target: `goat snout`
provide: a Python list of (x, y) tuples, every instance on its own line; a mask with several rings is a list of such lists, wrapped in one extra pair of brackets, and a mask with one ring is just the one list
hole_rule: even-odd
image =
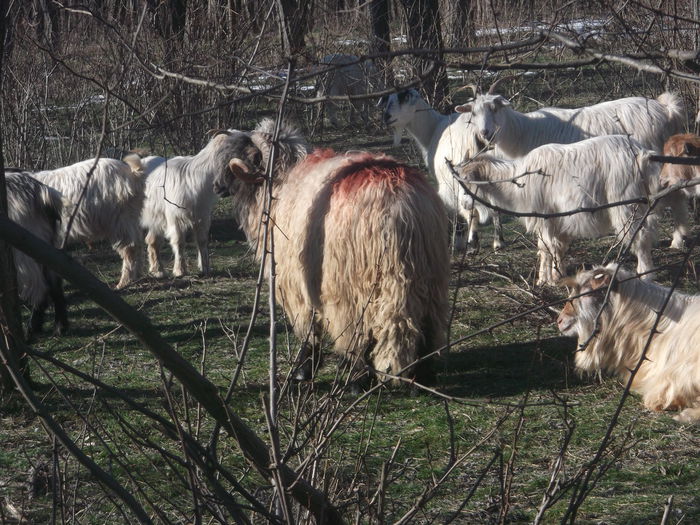
[(382, 122), (386, 125), (390, 125), (394, 120), (392, 116), (388, 111), (384, 111), (382, 115)]
[(487, 129), (484, 128), (479, 131), (480, 138), (487, 143), (492, 141), (495, 135), (495, 131)]

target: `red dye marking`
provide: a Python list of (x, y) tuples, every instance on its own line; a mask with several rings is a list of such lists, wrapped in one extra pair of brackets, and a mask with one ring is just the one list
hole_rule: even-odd
[(375, 184), (387, 185), (392, 192), (400, 185), (407, 185), (412, 186), (427, 185), (427, 181), (424, 175), (418, 170), (400, 163), (390, 157), (374, 155), (370, 153), (363, 153), (352, 157), (352, 160), (338, 170), (332, 193), (345, 196), (356, 192), (366, 185)]
[(322, 149), (316, 149), (311, 153), (303, 160), (302, 165), (310, 167), (321, 162), (325, 160), (336, 156), (337, 155), (335, 151), (329, 148)]

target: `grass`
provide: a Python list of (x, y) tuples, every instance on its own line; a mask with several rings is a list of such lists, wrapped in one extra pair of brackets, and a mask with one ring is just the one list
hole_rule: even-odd
[[(532, 288), (535, 255), (532, 240), (515, 220), (506, 221), (507, 249), (496, 255), (485, 248), (475, 255), (454, 254), (450, 281), (455, 305), (450, 337), (457, 342), (439, 363), (436, 389), (454, 399), (450, 402), (426, 393), (381, 389), (347, 412), (325, 448), (314, 481), (332, 494), (334, 502), (364, 523), (397, 521), (444, 469), (451, 455), (461, 461), (411, 523), (444, 522), (457, 513), (454, 523), (496, 523), (504, 499), (508, 501), (507, 523), (529, 523), (534, 519), (569, 424), (574, 428), (564, 462), (564, 474), (571, 475), (595, 455), (623, 391), (616, 379), (579, 378), (571, 369), (575, 342), (559, 336), (554, 325), (555, 314), (547, 309), (533, 310), (565, 296), (562, 290)], [(211, 232), (212, 276), (141, 280), (119, 294), (151, 319), (169, 343), (224, 392), (235, 369), (251, 313), (258, 268), (230, 216), (230, 203), (223, 199), (216, 210)], [(113, 396), (58, 370), (49, 363), (38, 359), (31, 367), (42, 400), (90, 457), (132, 489), (144, 505), (164, 511), (156, 520), (186, 523), (192, 516), (186, 469), (171, 458), (182, 454), (177, 442), (166, 439), (156, 425)], [(634, 394), (626, 403), (603, 462), (609, 468), (581, 507), (576, 523), (658, 524), (667, 497), (675, 496), (670, 524), (699, 522), (697, 427), (677, 424), (667, 414), (648, 414)], [(6, 506), (2, 520), (12, 522), (6, 507), (10, 503), (35, 523), (49, 522), (54, 508), (63, 513), (76, 511), (76, 523), (127, 523), (115, 504), (60, 446), (54, 449), (38, 421), (17, 397), (9, 396), (0, 408), (0, 493)], [(166, 387), (157, 361), (129, 334), (76, 289), (68, 285), (71, 333), (63, 337), (42, 336), (34, 347), (117, 388), (157, 413), (167, 414)], [(334, 398), (338, 359), (329, 354), (314, 385), (305, 385), (283, 397), (280, 412), (283, 445), (299, 443), (304, 455), (320, 440), (325, 418), (336, 420), (358, 397), (346, 391)], [(261, 405), (267, 392), (268, 304), (263, 300), (240, 381), (229, 406), (265, 439), (269, 438)], [(352, 127), (324, 131), (313, 143), (343, 149), (371, 148), (417, 163), (416, 151), (406, 142), (394, 149), (385, 131), (371, 130), (359, 137)], [(218, 450), (222, 463), (249, 489), (263, 499), (270, 487), (248, 468), (234, 441), (222, 438)], [(107, 283), (116, 284), (119, 268), (117, 256), (104, 245), (88, 250), (77, 246), (72, 255)], [(53, 465), (54, 457), (65, 483), (60, 505), (54, 507), (55, 492), (29, 493), (26, 482), (31, 466)], [(178, 415), (205, 444), (213, 424), (175, 384), (170, 391)], [(608, 241), (574, 244), (569, 257), (572, 264), (603, 262)], [(288, 372), (299, 345), (281, 322), (278, 328), (281, 377)], [(654, 253), (655, 261), (672, 267), (659, 272), (659, 279), (666, 282), (680, 259), (663, 239)], [(568, 504), (568, 493), (546, 513), (543, 523), (558, 523)], [(296, 415), (309, 423), (294, 436), (289, 432)], [(693, 273), (684, 277), (683, 288), (698, 291)], [(386, 469), (382, 506), (376, 502), (377, 489), (382, 483), (382, 469)], [(475, 496), (461, 506), (473, 487)], [(502, 488), (512, 474), (510, 491)], [(168, 452), (155, 452), (154, 444)], [(289, 463), (298, 468), (295, 455)]]

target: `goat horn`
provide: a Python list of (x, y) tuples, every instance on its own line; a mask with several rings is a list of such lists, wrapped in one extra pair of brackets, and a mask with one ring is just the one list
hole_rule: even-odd
[(507, 80), (510, 80), (518, 77), (518, 75), (507, 75), (509, 76), (502, 77), (496, 80), (490, 87), (488, 91), (488, 94), (494, 94), (496, 87), (500, 84)]
[(226, 129), (219, 128), (217, 129), (211, 129), (207, 131), (207, 135), (211, 137), (213, 137), (220, 134), (225, 134), (230, 135), (230, 132)]
[(463, 90), (470, 89), (472, 90), (474, 98), (475, 97), (479, 94), (479, 89), (477, 85), (472, 83), (471, 83), (461, 87), (454, 91), (456, 93)]
[(234, 158), (229, 161), (229, 168), (234, 175), (238, 178), (244, 182), (248, 183), (255, 184), (262, 182), (265, 178), (253, 173), (251, 173), (249, 168), (240, 158)]

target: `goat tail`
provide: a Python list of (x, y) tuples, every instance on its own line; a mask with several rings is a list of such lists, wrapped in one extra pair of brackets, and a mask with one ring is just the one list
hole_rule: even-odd
[(665, 107), (671, 126), (669, 130), (669, 135), (680, 132), (683, 126), (683, 119), (685, 111), (683, 100), (678, 93), (666, 91), (658, 96), (656, 100), (660, 104)]
[(140, 155), (136, 153), (132, 153), (125, 156), (122, 160), (130, 167), (132, 176), (141, 177), (145, 172)]

